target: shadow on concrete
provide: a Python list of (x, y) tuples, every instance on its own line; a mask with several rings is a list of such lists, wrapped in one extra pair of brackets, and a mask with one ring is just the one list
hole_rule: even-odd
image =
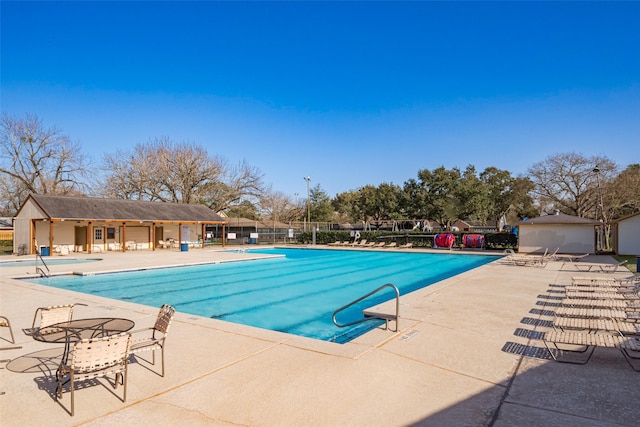
[(64, 349), (62, 346), (57, 348), (51, 348), (23, 355), (12, 360), (6, 365), (6, 369), (13, 372), (20, 373), (41, 373), (46, 376), (55, 376), (55, 373), (61, 362)]
[[(640, 375), (632, 370), (619, 350), (607, 348), (597, 348), (588, 364), (578, 365), (555, 362), (547, 348), (540, 341), (546, 332), (553, 327), (554, 307), (560, 305), (546, 295), (540, 295), (536, 305), (544, 308), (532, 308), (529, 313), (538, 317), (523, 317), (520, 323), (528, 327), (515, 327), (514, 336), (526, 339), (527, 343), (509, 341), (504, 344), (501, 351), (519, 356), (514, 373), (506, 386), (493, 386), (487, 390), (435, 414), (411, 424), (412, 427), (425, 426), (461, 425), (478, 426), (535, 426), (566, 425), (587, 426), (620, 425), (636, 426), (638, 418), (637, 390), (640, 385)], [(551, 284), (551, 291), (559, 286)]]

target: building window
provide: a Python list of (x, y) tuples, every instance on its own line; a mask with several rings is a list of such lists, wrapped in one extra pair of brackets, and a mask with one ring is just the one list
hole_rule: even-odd
[(94, 236), (95, 236), (94, 240), (103, 240), (103, 232), (102, 228), (98, 228), (94, 229)]
[(107, 239), (115, 239), (115, 228), (107, 228)]

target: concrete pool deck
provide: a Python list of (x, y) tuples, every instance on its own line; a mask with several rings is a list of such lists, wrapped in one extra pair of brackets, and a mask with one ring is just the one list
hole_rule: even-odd
[[(75, 417), (69, 415), (70, 394), (66, 393), (58, 403), (53, 398), (55, 368), (61, 352), (60, 346), (36, 342), (20, 330), (31, 326), (36, 307), (72, 303), (84, 303), (74, 309), (74, 317), (124, 317), (136, 321), (135, 329), (152, 326), (159, 309), (27, 283), (13, 278), (34, 273), (34, 267), (1, 267), (0, 314), (10, 318), (19, 349), (0, 351), (0, 359), (12, 359), (0, 365), (0, 420), (2, 426), (51, 425), (146, 425), (233, 426), (461, 426), (636, 425), (640, 410), (637, 401), (640, 373), (633, 372), (618, 349), (597, 349), (587, 365), (561, 364), (549, 359), (539, 336), (557, 301), (550, 284), (569, 285), (572, 276), (623, 277), (631, 274), (622, 268), (613, 274), (579, 272), (570, 264), (551, 262), (544, 268), (512, 266), (499, 260), (401, 297), (400, 330), (396, 333), (379, 328), (347, 344), (334, 344), (177, 312), (172, 324), (166, 347), (166, 375), (164, 379), (138, 362), (130, 363), (126, 403), (120, 402), (121, 387), (114, 391), (103, 379), (76, 391)], [(200, 249), (181, 252), (165, 250), (68, 256), (102, 258), (99, 262), (50, 266), (52, 273), (75, 272), (89, 273), (217, 261), (231, 261), (252, 258), (251, 254)], [(609, 256), (591, 256), (589, 261), (614, 262)], [(0, 337), (8, 337), (8, 330), (0, 327)], [(13, 345), (0, 339), (0, 349)]]

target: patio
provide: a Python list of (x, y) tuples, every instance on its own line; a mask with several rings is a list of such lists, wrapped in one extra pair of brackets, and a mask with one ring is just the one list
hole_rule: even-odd
[[(551, 262), (544, 268), (520, 267), (497, 261), (402, 297), (399, 333), (378, 329), (347, 344), (339, 345), (177, 312), (167, 340), (165, 378), (136, 363), (130, 364), (127, 401), (123, 403), (100, 383), (76, 390), (75, 417), (70, 417), (68, 393), (59, 403), (53, 399), (56, 347), (26, 337), (20, 329), (30, 327), (35, 307), (71, 303), (85, 303), (74, 311), (74, 317), (115, 317), (135, 320), (136, 329), (152, 325), (159, 308), (95, 297), (11, 279), (17, 275), (33, 274), (33, 267), (3, 267), (0, 282), (0, 313), (11, 320), (19, 349), (1, 351), (0, 359), (14, 359), (0, 373), (0, 418), (5, 426), (34, 425), (147, 425), (346, 426), (493, 425), (497, 426), (578, 425), (636, 425), (638, 413), (636, 394), (640, 379), (617, 350), (597, 349), (589, 364), (582, 366), (556, 363), (549, 358), (539, 336), (554, 307), (548, 293), (549, 284), (569, 284), (572, 276), (600, 275), (604, 273), (581, 273), (561, 262)], [(94, 273), (121, 269), (247, 259), (251, 254), (200, 249), (187, 252), (162, 251), (101, 254), (102, 262), (51, 266), (51, 271)], [(55, 360), (30, 367), (24, 356), (35, 353)], [(589, 261), (614, 263), (612, 257), (590, 256)], [(630, 273), (621, 269), (607, 276), (624, 277)], [(12, 345), (5, 341), (0, 341), (2, 348)]]

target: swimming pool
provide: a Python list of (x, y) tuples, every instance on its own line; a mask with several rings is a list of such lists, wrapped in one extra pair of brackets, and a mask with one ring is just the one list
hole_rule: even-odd
[[(248, 252), (285, 255), (281, 257), (268, 259), (84, 276), (58, 276), (28, 280), (36, 283), (158, 307), (164, 303), (172, 304), (178, 311), (339, 343), (344, 343), (381, 324), (369, 321), (349, 328), (337, 328), (332, 321), (332, 312), (388, 282), (398, 286), (402, 295), (493, 261), (495, 256), (412, 253), (404, 252), (306, 249), (275, 249), (253, 250)], [(362, 310), (393, 298), (394, 292), (388, 289), (347, 310), (337, 319), (343, 324), (362, 317)]]

